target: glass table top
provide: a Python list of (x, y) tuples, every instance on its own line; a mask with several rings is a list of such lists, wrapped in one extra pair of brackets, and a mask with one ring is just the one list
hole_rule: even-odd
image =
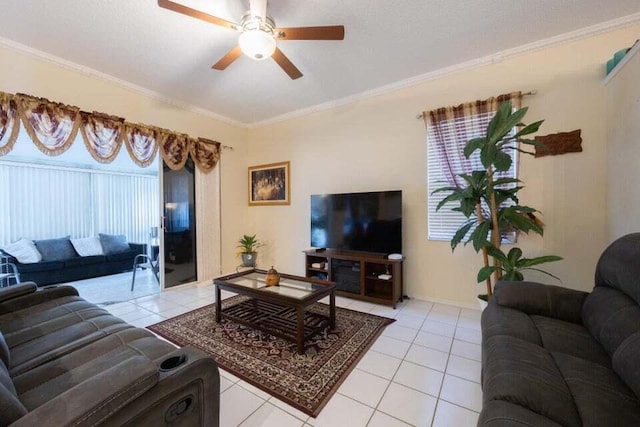
[(253, 289), (258, 289), (261, 291), (280, 295), (297, 299), (302, 299), (319, 290), (326, 289), (325, 286), (294, 279), (281, 277), (278, 286), (266, 287), (266, 275), (261, 273), (254, 272), (234, 278), (224, 280), (224, 283), (240, 286)]

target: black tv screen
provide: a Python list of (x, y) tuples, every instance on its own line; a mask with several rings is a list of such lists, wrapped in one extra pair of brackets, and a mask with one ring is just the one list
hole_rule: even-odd
[(385, 191), (375, 192), (311, 195), (311, 247), (383, 253), (402, 253), (402, 191)]

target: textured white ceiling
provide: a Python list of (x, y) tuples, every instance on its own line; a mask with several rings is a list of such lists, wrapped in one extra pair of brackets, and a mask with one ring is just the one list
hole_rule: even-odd
[[(243, 123), (259, 122), (294, 111), (349, 96), (462, 62), (616, 18), (640, 12), (640, 1), (636, 0), (316, 0), (269, 0), (269, 11), (279, 27), (345, 24), (345, 41), (283, 41), (279, 43), (281, 49), (305, 75), (294, 82), (271, 60), (257, 62), (242, 56), (225, 71), (213, 71), (210, 66), (237, 43), (238, 33), (159, 8), (154, 0), (0, 0), (0, 36), (130, 82)], [(235, 22), (248, 7), (248, 0), (175, 0), (184, 4)]]

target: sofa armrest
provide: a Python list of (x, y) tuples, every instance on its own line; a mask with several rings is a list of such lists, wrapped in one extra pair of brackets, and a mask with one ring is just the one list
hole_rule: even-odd
[(530, 315), (541, 315), (575, 323), (582, 324), (581, 312), (583, 303), (589, 294), (584, 292), (561, 287), (531, 282), (514, 282), (504, 281), (496, 283), (493, 299), (498, 305), (515, 309)]
[(146, 244), (142, 243), (129, 243), (129, 248), (139, 254), (145, 254), (146, 252)]
[[(41, 288), (36, 291), (32, 291), (24, 294), (15, 296), (10, 299), (0, 300), (0, 314), (3, 314), (20, 310), (55, 299), (70, 296), (78, 296), (78, 293), (76, 289), (70, 286), (55, 286), (53, 287)], [(29, 285), (32, 289), (35, 283), (31, 282), (25, 282), (20, 285)], [(15, 286), (11, 286), (10, 288), (17, 287)]]
[(7, 287), (0, 289), (0, 303), (15, 298), (33, 293), (37, 291), (37, 285), (33, 282), (23, 282), (23, 283)]
[(157, 384), (159, 375), (157, 365), (144, 356), (134, 356), (89, 379), (66, 391), (32, 411), (14, 423), (11, 427), (30, 427), (44, 425), (67, 426), (92, 426), (97, 425), (109, 418), (112, 414), (136, 399)]

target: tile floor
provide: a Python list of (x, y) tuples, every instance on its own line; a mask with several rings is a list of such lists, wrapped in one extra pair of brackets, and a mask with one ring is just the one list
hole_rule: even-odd
[(127, 272), (106, 276), (66, 283), (64, 284), (75, 287), (83, 298), (91, 302), (98, 304), (120, 302), (160, 293), (160, 289), (158, 284), (150, 269), (145, 270), (139, 269), (136, 274), (134, 289), (135, 290), (131, 291), (132, 272)]
[[(458, 427), (475, 426), (482, 401), (480, 382), (480, 311), (416, 300), (405, 301), (397, 310), (364, 302), (338, 297), (336, 302), (339, 306), (395, 318), (395, 322), (386, 329), (332, 398), (317, 418), (313, 419), (225, 371), (221, 371), (221, 427), (228, 427), (296, 427), (338, 427), (453, 426)], [(139, 327), (143, 327), (214, 302), (214, 288), (210, 285), (198, 285), (137, 298), (127, 302), (105, 306), (115, 315)], [(223, 299), (233, 294), (223, 292)]]

